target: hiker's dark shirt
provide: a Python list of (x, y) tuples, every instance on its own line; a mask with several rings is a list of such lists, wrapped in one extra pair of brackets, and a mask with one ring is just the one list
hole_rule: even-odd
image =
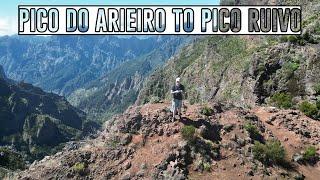
[[(183, 91), (186, 89), (184, 87), (181, 83), (179, 86), (175, 85), (172, 87), (172, 91), (182, 90)], [(178, 93), (173, 93), (173, 98), (178, 100), (182, 100), (182, 93), (180, 92)]]

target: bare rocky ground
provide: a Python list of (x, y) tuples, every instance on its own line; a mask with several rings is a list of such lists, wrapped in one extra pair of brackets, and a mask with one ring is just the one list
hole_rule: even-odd
[[(49, 156), (38, 162), (34, 162), (28, 169), (15, 175), (13, 179), (129, 179), (242, 179), (292, 179), (296, 178), (317, 179), (320, 175), (320, 162), (310, 166), (293, 161), (294, 157), (308, 146), (313, 144), (319, 152), (320, 144), (320, 122), (310, 119), (298, 111), (290, 110), (280, 110), (269, 107), (259, 107), (249, 110), (237, 108), (226, 108), (216, 104), (209, 105), (215, 110), (213, 115), (208, 117), (200, 114), (200, 105), (185, 105), (183, 119), (172, 123), (168, 103), (159, 103), (130, 108), (123, 114), (115, 117), (106, 123), (104, 130), (91, 139), (80, 142), (71, 142), (60, 152), (52, 156)], [(289, 167), (273, 166), (266, 166), (254, 159), (252, 153), (253, 141), (243, 126), (247, 121), (257, 126), (264, 140), (273, 139), (278, 139), (287, 151), (286, 158), (290, 165)], [(184, 125), (193, 125), (196, 129), (197, 138), (193, 144), (182, 139), (180, 131)]]

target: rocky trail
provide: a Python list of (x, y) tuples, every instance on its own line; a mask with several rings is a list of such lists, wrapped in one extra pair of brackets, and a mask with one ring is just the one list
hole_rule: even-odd
[[(277, 139), (281, 141), (282, 145), (285, 147), (288, 157), (293, 157), (297, 153), (303, 150), (306, 145), (311, 145), (316, 146), (318, 150), (320, 147), (319, 134), (320, 122), (311, 119), (303, 115), (297, 111), (287, 111), (279, 112), (272, 108), (258, 108), (253, 110), (254, 112), (261, 120), (265, 125), (267, 129), (269, 129)], [(320, 176), (320, 166), (309, 166), (301, 165), (297, 164), (297, 169), (305, 175), (307, 179), (318, 179)], [(294, 119), (298, 120), (293, 122)]]
[[(292, 157), (309, 145), (314, 145), (319, 151), (319, 134), (320, 122), (307, 118), (298, 111), (288, 110), (280, 110), (268, 107), (259, 107), (249, 110), (238, 108), (226, 108), (219, 104), (207, 104), (214, 111), (208, 117), (200, 113), (203, 105), (187, 105), (183, 108), (184, 114), (183, 119), (171, 122), (170, 103), (159, 103), (130, 107), (124, 114), (116, 116), (106, 123), (104, 129), (93, 138), (78, 142), (69, 142), (62, 152), (49, 156), (38, 162), (34, 162), (27, 170), (17, 173), (13, 178), (18, 179), (153, 179), (291, 179), (304, 177), (308, 179), (318, 179), (320, 172), (320, 164), (304, 165), (291, 161)], [(278, 139), (285, 148), (287, 153), (286, 158), (290, 163), (291, 169), (279, 166), (266, 166), (253, 158), (252, 149), (254, 142), (243, 126), (249, 122), (253, 124), (260, 130), (263, 139)], [(196, 139), (191, 143), (182, 138), (181, 131), (186, 125), (193, 125), (196, 130)]]

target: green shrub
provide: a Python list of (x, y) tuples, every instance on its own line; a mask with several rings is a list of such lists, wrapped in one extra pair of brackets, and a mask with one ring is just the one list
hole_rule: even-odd
[(152, 103), (159, 103), (160, 102), (160, 98), (157, 96), (151, 96), (149, 102)]
[(25, 167), (25, 163), (23, 159), (22, 155), (9, 149), (10, 148), (2, 147), (0, 149), (0, 166), (4, 167), (11, 170), (15, 170), (19, 169), (23, 170)]
[(203, 166), (204, 170), (210, 172), (211, 170), (211, 164), (207, 162), (208, 163), (203, 163)]
[(287, 35), (287, 41), (293, 43), (299, 42), (297, 41), (299, 40), (297, 36), (293, 35), (289, 35), (288, 37)]
[(304, 42), (304, 43), (308, 42), (314, 44), (316, 44), (317, 43), (313, 36), (310, 34), (311, 33), (307, 31), (307, 33), (306, 31), (303, 35), (302, 33), (302, 36), (299, 37), (306, 42)]
[(207, 106), (203, 106), (205, 107), (202, 107), (200, 113), (206, 116), (210, 116), (214, 113), (213, 109), (212, 109)]
[(253, 152), (254, 158), (265, 164), (269, 165), (272, 164), (281, 164), (285, 162), (285, 150), (283, 146), (281, 145), (280, 141), (276, 141), (272, 140), (273, 141), (267, 141), (266, 144), (263, 144), (257, 141), (255, 143), (252, 150), (253, 150)]
[(194, 126), (184, 126), (181, 131), (182, 138), (190, 142), (194, 140), (195, 138), (195, 131), (196, 131)]
[(271, 100), (274, 105), (280, 108), (282, 108), (287, 109), (292, 107), (292, 97), (293, 99), (292, 95), (286, 93), (280, 92), (281, 93), (276, 93), (271, 96)]
[(302, 46), (306, 45), (306, 41), (302, 40), (304, 39), (299, 38), (298, 40), (298, 44)]
[(244, 128), (249, 134), (251, 138), (255, 140), (260, 140), (258, 139), (262, 136), (261, 135), (259, 131), (256, 126), (250, 123), (246, 123), (244, 126)]
[(274, 36), (269, 36), (267, 37), (266, 38), (267, 44), (270, 45), (275, 45), (279, 42), (277, 42), (277, 38)]
[(304, 39), (304, 38), (305, 37), (301, 36), (300, 36), (291, 35), (287, 36), (287, 42), (294, 43), (304, 46), (303, 45), (307, 44), (305, 43), (309, 41), (309, 39), (310, 38), (306, 36), (305, 38), (309, 38), (308, 39)]
[[(298, 62), (285, 62), (282, 67), (281, 72), (281, 77), (285, 78), (286, 79), (292, 79), (292, 78), (294, 75), (295, 71), (299, 69), (300, 65)], [(287, 95), (289, 94), (284, 94)]]
[(287, 36), (280, 36), (280, 42), (287, 42)]
[(304, 161), (312, 163), (317, 161), (318, 157), (318, 155), (316, 151), (316, 148), (312, 146), (310, 146), (307, 148), (306, 149), (303, 154), (303, 159)]
[(120, 138), (116, 136), (111, 138), (110, 137), (109, 141), (107, 141), (106, 145), (107, 147), (116, 148), (120, 145)]
[(318, 110), (316, 105), (308, 102), (306, 101), (302, 102), (299, 106), (300, 111), (301, 111), (307, 116), (313, 118), (317, 118)]
[(303, 46), (304, 45), (308, 42), (311, 43), (316, 43), (316, 40), (310, 35), (311, 34), (307, 32), (307, 33), (304, 34), (300, 36), (293, 35), (283, 36), (280, 37), (280, 42), (288, 42), (298, 44)]
[(266, 143), (267, 151), (268, 156), (271, 162), (278, 163), (282, 163), (284, 161), (285, 157), (285, 150), (283, 146), (281, 145), (280, 141), (270, 141)]
[(301, 65), (295, 62), (290, 62), (288, 63), (287, 64), (287, 68), (293, 72), (297, 70), (300, 66)]
[(319, 111), (320, 109), (320, 100), (317, 100), (316, 102), (316, 106)]
[(84, 175), (85, 174), (86, 164), (83, 162), (79, 162), (75, 163), (72, 167), (73, 170), (77, 173), (81, 175)]
[(263, 144), (257, 141), (255, 141), (255, 143), (252, 149), (253, 154), (255, 159), (259, 160), (261, 162), (265, 162), (267, 158), (266, 155), (267, 157), (266, 152), (266, 146)]
[[(319, 35), (320, 33), (320, 22), (317, 22), (316, 27), (314, 29), (314, 34), (315, 34)], [(315, 41), (317, 42), (316, 39)]]
[(317, 84), (313, 86), (315, 87), (313, 87), (316, 93), (316, 95), (320, 95), (320, 83)]
[(311, 36), (309, 32), (304, 32), (306, 33), (302, 34), (302, 38), (307, 41), (309, 41), (311, 38)]

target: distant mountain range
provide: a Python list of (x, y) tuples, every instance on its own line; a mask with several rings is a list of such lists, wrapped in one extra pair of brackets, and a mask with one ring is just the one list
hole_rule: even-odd
[(155, 49), (159, 44), (154, 42), (156, 37), (144, 39), (139, 39), (135, 37), (123, 38), (119, 38), (115, 36), (61, 36), (39, 37), (24, 37), (14, 36), (10, 37), (6, 36), (0, 38), (0, 64), (3, 66), (8, 77), (15, 80), (28, 82), (40, 87), (47, 91), (51, 91), (63, 95), (68, 95), (78, 88), (83, 86), (87, 83), (98, 78), (108, 72), (112, 70), (122, 63), (128, 61), (132, 60)]
[(2, 64), (8, 77), (17, 81), (23, 81), (38, 86), (49, 92), (53, 92), (68, 97), (73, 104), (88, 112), (94, 117), (101, 114), (106, 114), (120, 112), (136, 99), (138, 89), (145, 76), (155, 68), (161, 65), (181, 47), (185, 44), (193, 39), (192, 37), (162, 36), (150, 36), (139, 38), (132, 36), (123, 37), (115, 36), (60, 36), (40, 37), (22, 36), (24, 37), (12, 36), (0, 37), (0, 66)]

